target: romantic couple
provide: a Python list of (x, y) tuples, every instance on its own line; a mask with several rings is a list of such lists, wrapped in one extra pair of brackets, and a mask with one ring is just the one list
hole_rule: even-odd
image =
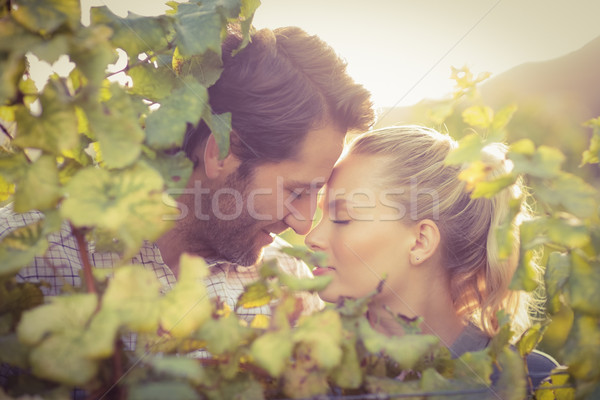
[[(181, 253), (191, 253), (206, 258), (211, 273), (206, 282), (209, 293), (234, 307), (244, 287), (258, 278), (257, 264), (263, 259), (277, 258), (283, 271), (299, 277), (312, 276), (306, 265), (278, 251), (285, 243), (276, 236), (289, 228), (306, 237), (308, 247), (327, 254), (327, 263), (316, 268), (313, 274), (331, 276), (331, 284), (318, 295), (302, 294), (305, 314), (323, 308), (323, 301), (336, 302), (341, 296), (362, 297), (372, 292), (385, 277), (383, 288), (370, 304), (368, 318), (376, 329), (388, 335), (403, 335), (402, 329), (384, 308), (409, 317), (423, 317), (422, 332), (437, 335), (456, 357), (465, 352), (485, 349), (498, 327), (496, 312), (502, 309), (511, 314), (515, 328), (527, 327), (529, 303), (525, 295), (507, 289), (518, 260), (518, 226), (513, 226), (515, 246), (512, 258), (500, 260), (494, 232), (509, 211), (509, 202), (522, 194), (518, 183), (491, 198), (472, 199), (458, 176), (461, 167), (444, 165), (445, 156), (456, 144), (449, 136), (419, 126), (393, 127), (361, 134), (344, 150), (345, 135), (350, 131), (366, 131), (374, 119), (369, 93), (348, 76), (345, 64), (327, 44), (296, 27), (257, 31), (247, 47), (232, 57), (242, 38), (232, 31), (223, 43), (223, 72), (218, 82), (209, 89), (210, 105), (215, 113), (232, 112), (232, 127), (229, 156), (220, 160), (216, 140), (203, 122), (188, 129), (183, 148), (194, 166), (185, 194), (176, 199), (182, 212), (173, 229), (153, 243), (146, 242), (132, 262), (154, 271), (166, 292), (176, 283)], [(66, 229), (50, 237), (49, 251), (17, 274), (21, 281), (47, 281), (51, 284), (43, 289), (46, 295), (58, 295), (63, 284), (80, 285), (81, 262), (71, 232)], [(40, 213), (16, 214), (6, 209), (0, 211), (0, 236), (40, 218)], [(504, 146), (489, 146), (485, 155), (498, 176), (507, 171)], [(91, 249), (92, 263), (99, 268), (111, 268), (119, 264), (118, 255), (98, 253)], [(321, 222), (310, 231), (317, 204), (317, 193), (325, 185)], [(258, 314), (270, 314), (269, 306), (239, 311), (241, 317), (251, 321)], [(552, 361), (539, 354), (538, 369), (553, 369)], [(193, 192), (201, 182), (202, 193)], [(525, 209), (516, 221), (527, 217)]]

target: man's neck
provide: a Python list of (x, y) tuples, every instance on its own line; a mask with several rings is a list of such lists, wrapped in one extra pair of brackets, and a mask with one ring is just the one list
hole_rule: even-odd
[(185, 252), (192, 253), (199, 256), (206, 257), (213, 256), (212, 251), (207, 248), (205, 252), (199, 249), (199, 243), (195, 243), (195, 247), (193, 250), (189, 248), (185, 239), (180, 235), (179, 235), (176, 228), (167, 232), (156, 241), (156, 245), (158, 246), (163, 261), (172, 271), (176, 278), (178, 277), (180, 256)]

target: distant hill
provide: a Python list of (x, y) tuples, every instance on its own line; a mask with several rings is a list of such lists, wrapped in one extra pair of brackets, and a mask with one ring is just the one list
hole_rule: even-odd
[(515, 102), (523, 104), (542, 99), (550, 106), (562, 105), (565, 111), (576, 112), (572, 117), (580, 120), (584, 120), (600, 116), (600, 36), (580, 49), (561, 57), (549, 61), (528, 63), (520, 65), (490, 79), (481, 86), (480, 92), (485, 103), (496, 107), (509, 103)]
[[(590, 129), (582, 126), (585, 121), (600, 116), (600, 36), (579, 49), (566, 55), (547, 61), (522, 64), (489, 79), (478, 87), (483, 103), (497, 110), (509, 104), (516, 104), (519, 108), (509, 126), (509, 142), (528, 137), (538, 144), (546, 144), (561, 149), (567, 157), (566, 170), (600, 181), (600, 168), (593, 167), (578, 168), (581, 158), (581, 153), (589, 146)], [(411, 123), (433, 125), (427, 110), (444, 107), (444, 99), (434, 100), (427, 99), (413, 106), (383, 110), (376, 127)], [(446, 120), (443, 127), (435, 126), (436, 128), (447, 129), (454, 135), (459, 136), (465, 133), (460, 131), (460, 114), (458, 113)], [(460, 106), (458, 112), (470, 104), (465, 101)]]
[[(484, 103), (496, 108), (507, 104), (516, 103), (520, 105), (527, 105), (533, 102), (544, 102), (548, 110), (557, 111), (570, 114), (573, 119), (581, 121), (600, 116), (600, 36), (590, 42), (580, 49), (558, 58), (546, 61), (525, 63), (493, 77), (481, 84), (479, 88)], [(415, 109), (432, 106), (440, 103), (441, 99), (426, 99), (416, 105), (407, 107), (386, 108), (381, 111), (377, 127), (406, 123), (426, 123)], [(477, 73), (482, 71), (472, 71)]]

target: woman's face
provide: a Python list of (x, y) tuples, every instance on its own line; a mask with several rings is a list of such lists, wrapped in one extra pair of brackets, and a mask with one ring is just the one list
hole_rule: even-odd
[(373, 291), (382, 279), (386, 278), (382, 293), (377, 296), (377, 301), (387, 305), (390, 301), (399, 301), (403, 288), (411, 282), (407, 282), (410, 252), (415, 240), (415, 233), (403, 206), (396, 201), (390, 188), (383, 187), (379, 181), (385, 159), (375, 156), (349, 155), (338, 163), (326, 187), (324, 199), (322, 203), (323, 213), (322, 221), (306, 236), (306, 243), (312, 250), (325, 252), (328, 256), (326, 264), (318, 267), (312, 272), (316, 275), (332, 276), (331, 284), (319, 294), (324, 301), (336, 302), (340, 296), (355, 297), (363, 297)]

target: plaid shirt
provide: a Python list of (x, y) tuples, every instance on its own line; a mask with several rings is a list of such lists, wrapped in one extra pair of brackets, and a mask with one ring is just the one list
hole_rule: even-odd
[[(29, 266), (22, 268), (17, 275), (17, 281), (40, 282), (45, 281), (49, 285), (40, 287), (46, 296), (59, 295), (64, 285), (81, 286), (81, 279), (79, 274), (82, 266), (75, 239), (72, 235), (69, 226), (64, 224), (61, 230), (48, 236), (49, 247), (45, 254), (34, 259)], [(244, 267), (224, 261), (217, 260), (208, 262), (210, 273), (205, 282), (209, 296), (226, 302), (233, 311), (238, 298), (246, 286), (260, 278), (257, 266)], [(165, 293), (173, 288), (177, 280), (171, 270), (163, 261), (159, 248), (154, 243), (144, 242), (138, 254), (131, 260), (132, 264), (141, 264), (144, 268), (153, 271), (161, 285), (161, 291)], [(280, 247), (289, 246), (284, 240), (277, 238), (274, 242), (264, 250), (264, 260), (276, 258), (282, 271), (297, 277), (313, 277), (310, 271), (304, 263), (279, 251)], [(0, 209), (0, 240), (15, 229), (35, 222), (44, 217), (41, 212), (30, 212), (22, 214), (15, 214), (10, 206)], [(95, 252), (94, 246), (91, 242), (88, 247), (92, 263), (95, 267), (113, 269), (121, 263), (118, 254)], [(323, 303), (316, 294), (298, 293), (303, 302), (303, 314), (309, 314), (323, 307)], [(250, 322), (257, 314), (271, 315), (270, 305), (246, 309), (240, 308), (236, 310), (239, 316)]]

